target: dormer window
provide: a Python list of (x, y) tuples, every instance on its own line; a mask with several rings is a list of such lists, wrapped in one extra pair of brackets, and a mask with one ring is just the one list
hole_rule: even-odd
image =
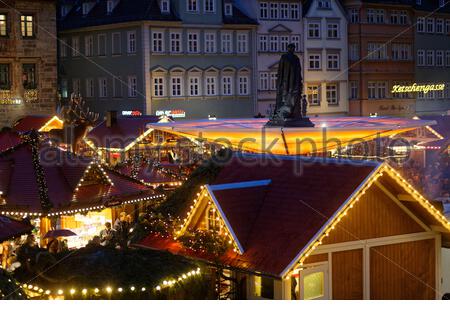
[(439, 5), (440, 7), (444, 7), (446, 3), (446, 0), (439, 0)]
[(168, 0), (161, 0), (161, 12), (164, 13), (170, 13), (170, 1)]
[(330, 0), (319, 0), (318, 3), (318, 8), (323, 9), (330, 9), (331, 7), (331, 5)]
[(69, 7), (65, 5), (61, 6), (61, 17), (65, 17), (68, 13), (69, 11)]
[(233, 7), (231, 3), (225, 3), (224, 11), (226, 16), (232, 16), (233, 14)]
[(82, 14), (85, 15), (89, 14), (89, 13), (93, 7), (94, 5), (94, 3), (92, 2), (84, 2), (82, 6)]

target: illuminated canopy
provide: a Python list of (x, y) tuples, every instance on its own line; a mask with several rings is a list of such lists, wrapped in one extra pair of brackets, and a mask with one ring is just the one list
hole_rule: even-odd
[(278, 154), (300, 154), (319, 153), (334, 150), (339, 146), (343, 147), (352, 144), (356, 144), (377, 138), (391, 136), (421, 127), (433, 125), (435, 121), (414, 120), (403, 118), (375, 117), (319, 117), (311, 119), (315, 126), (314, 128), (278, 128), (274, 127), (266, 128), (264, 126), (268, 119), (241, 119), (205, 120), (184, 121), (169, 123), (149, 123), (147, 128), (163, 131), (196, 140), (219, 144), (244, 151), (261, 153), (262, 152)]

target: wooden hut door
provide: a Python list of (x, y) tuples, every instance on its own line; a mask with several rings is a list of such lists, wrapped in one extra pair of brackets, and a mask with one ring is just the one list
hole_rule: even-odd
[(328, 276), (328, 264), (326, 263), (309, 268), (304, 269), (300, 271), (299, 275), (300, 285), (300, 300), (325, 300), (329, 299)]

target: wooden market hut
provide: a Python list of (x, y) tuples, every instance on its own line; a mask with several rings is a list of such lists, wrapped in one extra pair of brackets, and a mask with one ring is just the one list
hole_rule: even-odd
[(149, 123), (167, 122), (171, 120), (166, 117), (150, 115), (148, 116), (143, 115), (137, 116), (118, 116), (116, 111), (109, 111), (106, 116), (105, 120), (99, 124), (89, 132), (85, 139), (86, 143), (99, 153), (101, 157), (113, 165), (121, 161), (129, 159), (136, 151), (144, 155), (152, 152), (152, 145), (158, 137), (154, 136), (154, 129), (146, 128)]
[(0, 154), (0, 214), (20, 218), (30, 218), (40, 229), (40, 234), (44, 235), (50, 228), (65, 228), (75, 230), (79, 237), (79, 245), (86, 243), (97, 232), (101, 230), (106, 221), (114, 221), (120, 212), (124, 212), (137, 216), (150, 203), (156, 201), (162, 197), (139, 181), (114, 171), (90, 158), (83, 158), (50, 145), (41, 143), (30, 135), (21, 143)]
[(41, 132), (48, 132), (54, 129), (62, 129), (64, 125), (63, 120), (56, 115), (28, 115), (16, 121), (13, 127), (17, 132), (26, 132), (34, 130)]
[[(175, 238), (163, 238), (157, 235), (150, 235), (139, 244), (150, 249), (163, 250), (207, 261), (217, 268), (224, 269), (232, 281), (227, 280), (235, 298), (250, 299), (441, 299), (441, 247), (450, 245), (450, 223), (436, 207), (415, 190), (389, 165), (382, 163), (327, 159), (303, 161), (296, 157), (283, 157), (269, 158), (254, 155), (234, 159), (223, 167), (214, 182), (201, 188)], [(207, 252), (188, 246), (179, 239), (202, 230), (209, 230), (229, 241), (230, 247), (221, 255), (213, 256)]]

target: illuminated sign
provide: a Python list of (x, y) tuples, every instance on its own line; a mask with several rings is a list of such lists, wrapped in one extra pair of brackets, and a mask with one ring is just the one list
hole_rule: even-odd
[(176, 109), (174, 110), (157, 110), (156, 113), (157, 116), (167, 116), (175, 118), (185, 118), (186, 116), (186, 114), (184, 110), (180, 109)]
[(21, 105), (22, 103), (22, 99), (15, 97), (14, 98), (9, 90), (0, 90), (0, 104), (3, 105)]
[(394, 85), (392, 89), (391, 93), (407, 93), (422, 92), (426, 94), (431, 91), (441, 91), (445, 90), (445, 84), (428, 84), (418, 85), (415, 83), (411, 85)]
[(130, 111), (132, 110), (128, 110), (126, 111), (122, 111), (122, 116), (142, 116), (142, 112), (136, 110)]

